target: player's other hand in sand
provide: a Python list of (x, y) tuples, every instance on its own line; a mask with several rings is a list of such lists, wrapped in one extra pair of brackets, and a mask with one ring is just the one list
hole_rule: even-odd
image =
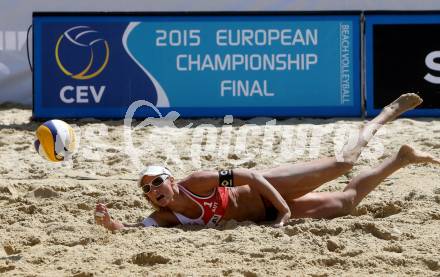
[(110, 215), (108, 209), (105, 204), (99, 202), (96, 206), (95, 211), (95, 221), (97, 224), (102, 226), (111, 231), (118, 230), (124, 227), (122, 224), (114, 220), (112, 220)]

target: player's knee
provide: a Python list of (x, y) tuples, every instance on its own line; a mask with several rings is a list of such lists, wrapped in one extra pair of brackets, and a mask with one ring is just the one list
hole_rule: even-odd
[(350, 214), (354, 208), (355, 206), (354, 197), (349, 193), (343, 192), (334, 198), (331, 202), (330, 207), (332, 207), (333, 212), (331, 218), (345, 216)]

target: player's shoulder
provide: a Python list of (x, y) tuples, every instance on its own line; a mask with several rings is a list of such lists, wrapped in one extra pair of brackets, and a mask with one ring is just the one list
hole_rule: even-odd
[(203, 182), (207, 181), (218, 180), (218, 171), (214, 170), (199, 170), (201, 171), (197, 171), (193, 172), (186, 177), (187, 178), (182, 179), (182, 183), (184, 181), (191, 183)]
[(202, 194), (211, 192), (213, 188), (217, 187), (219, 182), (219, 176), (218, 171), (214, 170), (199, 170), (201, 171), (196, 171), (190, 174), (185, 178), (180, 180), (179, 184), (185, 188), (196, 194)]

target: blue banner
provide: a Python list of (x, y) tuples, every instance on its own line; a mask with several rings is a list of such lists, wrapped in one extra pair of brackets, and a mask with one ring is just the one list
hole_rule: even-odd
[[(240, 116), (360, 116), (360, 85), (359, 16), (353, 15), (332, 16), (328, 15), (150, 15), (140, 16), (82, 15), (72, 16), (41, 15), (35, 14), (34, 22), (34, 117), (123, 117), (129, 105), (137, 100), (147, 100), (164, 113), (173, 110), (184, 116), (222, 116), (228, 114)], [(141, 117), (156, 115), (152, 109), (144, 108), (138, 110), (134, 115)]]

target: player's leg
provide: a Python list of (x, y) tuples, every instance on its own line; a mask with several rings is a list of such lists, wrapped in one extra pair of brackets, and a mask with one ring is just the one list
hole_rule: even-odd
[(393, 120), (405, 112), (414, 108), (422, 103), (424, 101), (416, 94), (412, 93), (408, 93), (402, 95), (397, 99), (383, 109), (380, 114), (373, 119), (365, 125), (357, 139), (356, 143), (352, 144), (350, 143), (345, 145), (342, 151), (343, 160), (347, 162), (355, 162), (361, 154), (362, 148), (366, 146), (374, 134), (385, 124)]
[(348, 214), (360, 203), (362, 199), (378, 186), (384, 179), (399, 169), (407, 165), (417, 163), (427, 163), (440, 164), (440, 160), (435, 158), (428, 154), (418, 151), (407, 145), (405, 145), (400, 148), (399, 152), (376, 167), (368, 170), (355, 177), (346, 187), (343, 192), (324, 192), (310, 193), (300, 198), (289, 201), (290, 207), (292, 211), (292, 217), (297, 218), (309, 217), (314, 218), (331, 218)]
[(263, 176), (286, 198), (296, 198), (306, 194), (312, 191), (321, 185), (338, 177), (346, 173), (351, 169), (361, 153), (362, 149), (379, 129), (380, 127), (396, 118), (401, 114), (413, 108), (421, 103), (422, 99), (415, 94), (404, 94), (382, 110), (380, 114), (368, 123), (360, 130), (357, 141), (354, 145), (346, 145), (343, 149), (342, 160), (335, 157), (330, 157), (304, 163), (286, 165), (262, 171)]

